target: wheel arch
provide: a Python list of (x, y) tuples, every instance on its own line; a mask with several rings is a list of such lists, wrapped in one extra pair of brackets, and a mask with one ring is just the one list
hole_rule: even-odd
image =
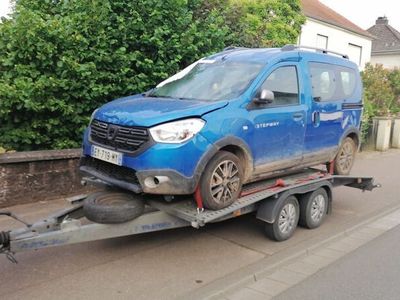
[(357, 147), (357, 150), (360, 146), (361, 142), (360, 137), (360, 132), (358, 128), (352, 127), (345, 131), (340, 141), (340, 145), (341, 145), (344, 139), (348, 137), (350, 137), (355, 143)]
[(226, 151), (235, 154), (240, 160), (240, 161), (244, 162), (243, 166), (244, 170), (244, 177), (243, 182), (246, 183), (250, 178), (253, 172), (254, 165), (253, 164), (253, 157), (249, 147), (247, 145), (242, 139), (233, 136), (229, 136), (215, 142), (212, 148), (204, 154), (197, 166), (196, 171), (196, 187), (204, 170), (209, 161), (220, 151)]
[(312, 192), (320, 188), (324, 188), (327, 192), (329, 199), (328, 212), (332, 211), (331, 210), (332, 192), (332, 184), (328, 181), (323, 181), (309, 184), (288, 190), (276, 195), (272, 196), (267, 199), (263, 200), (257, 210), (256, 218), (265, 222), (270, 223), (274, 223), (276, 218), (277, 212), (280, 205), (288, 196), (294, 195), (300, 202), (300, 198), (299, 196), (307, 193)]

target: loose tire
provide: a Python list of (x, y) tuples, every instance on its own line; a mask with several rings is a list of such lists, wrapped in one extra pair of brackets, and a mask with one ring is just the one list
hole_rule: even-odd
[(237, 156), (229, 152), (224, 151), (220, 151), (213, 157), (207, 165), (200, 180), (200, 194), (205, 207), (212, 210), (218, 210), (228, 206), (238, 199), (241, 191), (243, 180), (243, 168), (241, 163)]
[(319, 227), (323, 222), (327, 213), (329, 202), (329, 198), (327, 193), (324, 188), (320, 188), (312, 192), (306, 194), (302, 196), (299, 202), (300, 208), (300, 215), (299, 224), (304, 227), (311, 229)]
[(341, 175), (348, 175), (350, 172), (354, 162), (357, 149), (356, 145), (353, 139), (349, 137), (346, 137), (343, 141), (335, 158), (334, 165), (334, 174)]
[(144, 201), (137, 196), (132, 194), (117, 192), (99, 192), (89, 196), (84, 200), (83, 211), (86, 218), (93, 222), (105, 224), (114, 224), (127, 222), (141, 215), (144, 210)]
[(270, 224), (271, 223), (265, 223), (265, 232), (268, 237), (273, 240), (278, 241), (283, 241), (289, 239), (293, 235), (298, 223), (299, 219), (299, 204), (295, 196), (289, 196), (280, 206), (274, 223)]

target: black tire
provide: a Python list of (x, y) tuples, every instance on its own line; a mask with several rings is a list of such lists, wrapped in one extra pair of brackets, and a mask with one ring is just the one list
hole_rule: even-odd
[(299, 202), (300, 208), (300, 213), (299, 224), (304, 227), (311, 229), (319, 227), (323, 222), (327, 213), (329, 202), (329, 198), (327, 193), (324, 188), (320, 188), (312, 192), (305, 194), (301, 197)]
[[(274, 223), (265, 223), (265, 232), (268, 238), (277, 241), (283, 241), (289, 239), (294, 233), (297, 227), (298, 222), (300, 213), (298, 199), (294, 196), (290, 196), (284, 200), (281, 204), (278, 210), (277, 215)], [(295, 213), (290, 220), (286, 219), (289, 222), (287, 230), (281, 226), (280, 225), (281, 221), (286, 218), (283, 216), (289, 214), (288, 209), (295, 209), (289, 213)]]
[(115, 224), (127, 222), (141, 215), (144, 210), (144, 201), (137, 195), (119, 192), (113, 192), (109, 191), (107, 192), (100, 192), (90, 195), (84, 200), (83, 207), (83, 211), (86, 218), (96, 223), (109, 224)]
[(339, 150), (335, 158), (334, 165), (334, 174), (341, 175), (348, 175), (350, 172), (354, 163), (357, 147), (353, 139), (349, 137), (346, 137), (343, 141), (339, 148)]
[[(238, 199), (241, 191), (243, 180), (243, 168), (241, 163), (237, 156), (229, 152), (224, 151), (220, 151), (210, 160), (206, 167), (200, 180), (200, 193), (204, 207), (213, 210), (218, 210), (228, 206)], [(218, 176), (222, 180), (219, 185), (217, 181)]]

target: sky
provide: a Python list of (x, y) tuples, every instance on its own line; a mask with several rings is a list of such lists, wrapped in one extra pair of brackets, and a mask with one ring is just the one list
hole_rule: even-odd
[[(320, 0), (320, 1), (333, 9), (363, 29), (367, 29), (373, 25), (378, 16), (384, 16), (388, 17), (390, 26), (391, 25), (399, 31), (400, 31), (400, 5), (398, 0)], [(6, 15), (10, 10), (9, 0), (0, 0), (0, 16)]]
[(375, 20), (380, 16), (386, 16), (389, 20), (389, 24), (400, 32), (400, 2), (397, 0), (320, 0), (320, 1), (351, 21), (363, 29), (367, 29), (375, 24)]

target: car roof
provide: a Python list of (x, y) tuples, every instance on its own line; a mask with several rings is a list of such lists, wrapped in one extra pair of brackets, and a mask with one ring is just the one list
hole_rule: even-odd
[(311, 49), (307, 50), (303, 50), (299, 48), (295, 48), (290, 50), (285, 50), (285, 48), (251, 48), (229, 47), (223, 51), (210, 56), (205, 59), (210, 60), (226, 60), (242, 62), (266, 63), (275, 59), (285, 59), (301, 57), (311, 61), (342, 65), (355, 69), (359, 68), (356, 64), (345, 58), (340, 55), (334, 54), (324, 53), (320, 51), (316, 51)]

